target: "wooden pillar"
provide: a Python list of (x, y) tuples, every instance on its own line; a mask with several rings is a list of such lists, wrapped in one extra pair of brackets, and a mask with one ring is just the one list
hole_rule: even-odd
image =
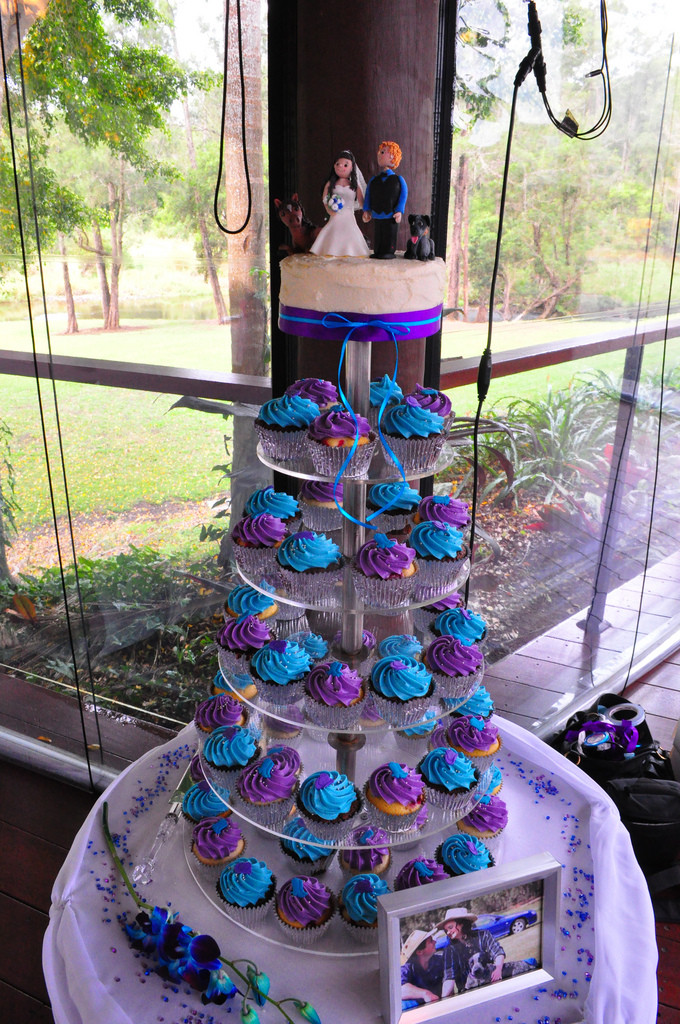
[[(404, 155), (399, 170), (407, 182), (409, 190), (407, 212), (430, 213), (432, 204), (436, 78), (441, 0), (349, 0), (341, 5), (327, 0), (285, 0), (289, 23), (295, 18), (296, 98), (294, 116), (296, 143), (294, 179), (289, 188), (298, 192), (309, 217), (317, 223), (323, 223), (322, 190), (337, 151), (351, 149), (367, 181), (375, 171), (377, 147), (384, 138), (398, 142)], [(337, 371), (339, 345), (299, 338), (296, 375), (334, 378)], [(400, 342), (400, 385), (408, 391), (425, 379), (425, 340)], [(392, 371), (394, 355), (391, 344), (373, 346), (372, 376)], [(398, 248), (406, 248), (406, 221), (400, 231)], [(270, 51), (280, 43), (270, 32)], [(373, 232), (371, 224), (364, 226), (369, 239)]]

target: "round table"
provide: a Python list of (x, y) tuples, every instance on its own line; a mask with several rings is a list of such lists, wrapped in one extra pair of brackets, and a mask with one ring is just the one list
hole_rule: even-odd
[[(514, 994), (500, 1011), (496, 1001), (438, 1019), (453, 1024), (576, 1024), (655, 1024), (657, 1009), (655, 924), (647, 887), (613, 803), (587, 776), (526, 730), (495, 715), (504, 742), (499, 761), (504, 777), (502, 794), (510, 815), (501, 853), (501, 863), (548, 851), (563, 865), (558, 944), (558, 968), (554, 982)], [(103, 794), (82, 826), (56, 880), (43, 951), (44, 972), (56, 1024), (177, 1024), (239, 1020), (240, 1000), (205, 1007), (196, 992), (155, 975), (147, 958), (131, 948), (120, 922), (121, 914), (133, 919), (136, 906), (118, 876), (105, 843), (101, 821), (103, 800), (108, 802), (109, 828), (118, 838), (118, 852), (128, 870), (147, 852), (197, 744), (193, 725), (185, 727), (173, 742), (156, 748), (127, 769)], [(195, 884), (184, 854), (184, 829), (179, 824), (159, 859), (154, 879), (138, 890), (147, 902), (177, 910), (182, 922), (198, 932), (214, 935), (225, 958), (249, 957), (271, 977), (271, 993), (277, 1000), (290, 995), (313, 1003), (324, 1024), (377, 1024), (381, 1021), (378, 954), (369, 953), (344, 959), (319, 957), (254, 938), (226, 918)], [(262, 1023), (283, 1019), (271, 1008), (257, 1009)]]

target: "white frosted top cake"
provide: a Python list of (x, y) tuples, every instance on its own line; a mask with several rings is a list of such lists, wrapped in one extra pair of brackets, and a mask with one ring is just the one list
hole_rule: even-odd
[(279, 324), (282, 330), (293, 335), (342, 340), (349, 331), (355, 340), (366, 341), (427, 337), (436, 333), (440, 326), (446, 274), (444, 261), (440, 259), (424, 261), (397, 258), (388, 261), (357, 257), (321, 257), (310, 254), (288, 256), (280, 265), (281, 273)]

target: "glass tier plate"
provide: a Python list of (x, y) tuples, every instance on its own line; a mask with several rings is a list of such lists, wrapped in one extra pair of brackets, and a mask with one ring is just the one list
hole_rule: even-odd
[[(217, 884), (220, 873), (220, 868), (206, 869), (197, 862), (190, 849), (192, 824), (184, 818), (184, 851), (189, 870), (200, 889), (217, 910), (243, 930), (270, 943), (295, 950), (288, 933), (278, 926), (273, 905), (263, 920), (250, 928), (233, 918), (217, 893)], [(297, 874), (305, 874), (304, 868), (298, 866), (282, 851), (278, 835), (240, 817), (239, 821), (246, 843), (244, 855), (264, 861), (276, 877), (277, 889), (290, 878)], [(433, 858), (436, 849), (446, 836), (455, 830), (455, 816), (445, 821), (439, 820), (436, 828), (427, 828), (412, 836), (390, 846), (390, 865), (382, 876), (392, 891), (395, 876), (406, 862), (416, 858)], [(377, 953), (378, 934), (369, 942), (357, 942), (345, 928), (336, 912), (327, 931), (310, 946), (299, 947), (302, 953), (328, 957), (345, 957), (364, 956), (368, 953)], [(333, 855), (324, 871), (316, 877), (337, 897), (345, 883), (351, 876), (341, 869), (337, 855)], [(484, 795), (479, 790), (490, 781), (488, 775), (479, 782), (478, 796)]]
[(390, 616), (413, 609), (425, 607), (458, 591), (466, 582), (470, 572), (470, 559), (461, 559), (454, 580), (443, 587), (416, 587), (412, 600), (405, 604), (392, 607), (365, 604), (355, 594), (352, 608), (343, 606), (343, 585), (340, 581), (331, 588), (333, 593), (329, 592), (328, 603), (322, 604), (298, 601), (287, 596), (286, 590), (277, 574), (263, 575), (257, 578), (248, 575), (238, 566), (237, 571), (244, 582), (259, 592), (272, 596), (275, 600), (299, 609), (328, 612), (333, 611), (355, 614), (365, 614)]
[[(336, 476), (324, 476), (316, 470), (310, 458), (304, 457), (292, 460), (278, 460), (264, 454), (259, 443), (257, 449), (258, 458), (263, 464), (276, 471), (303, 480), (314, 480), (333, 481)], [(397, 481), (401, 479), (401, 475), (393, 463), (386, 461), (379, 446), (374, 455), (367, 475), (355, 478), (343, 477), (343, 484), (354, 483), (371, 483)], [(405, 473), (406, 480), (418, 480), (431, 476), (448, 468), (456, 456), (455, 449), (460, 446), (460, 442), (446, 441), (433, 467), (423, 471), (410, 471)]]
[[(432, 851), (444, 837), (442, 833), (447, 829), (451, 831), (456, 821), (470, 811), (486, 793), (491, 776), (489, 763), (479, 768), (477, 786), (463, 810), (453, 811), (427, 803), (427, 820), (418, 830), (414, 827), (386, 829), (384, 822), (375, 817), (366, 801), (358, 818), (348, 831), (360, 827), (383, 828), (389, 833), (386, 844), (395, 852), (428, 842)], [(384, 733), (381, 742), (367, 743), (356, 751), (355, 787), (363, 794), (365, 783), (373, 771), (380, 765), (393, 761), (415, 768), (428, 749), (426, 739), (414, 744), (413, 752), (406, 751), (398, 745), (394, 733)], [(199, 757), (204, 776), (214, 792), (226, 806), (231, 808), (240, 824), (246, 823), (264, 837), (279, 840), (284, 837), (282, 830), (284, 822), (279, 826), (271, 826), (252, 821), (241, 801), (231, 801), (228, 791), (229, 785), (216, 781), (203, 757), (202, 746), (199, 746)], [(301, 780), (315, 771), (336, 771), (335, 751), (327, 742), (315, 743), (313, 738), (306, 735), (297, 749), (302, 763)], [(343, 835), (339, 840), (327, 840), (329, 850), (361, 847), (351, 845)], [(294, 817), (296, 813), (294, 809), (288, 817)]]
[[(271, 741), (295, 745), (295, 738), (292, 742), (285, 737), (294, 730), (301, 730), (318, 740), (327, 741), (329, 734), (358, 735), (367, 740), (371, 738), (382, 744), (386, 732), (403, 732), (405, 728), (411, 729), (426, 725), (434, 717), (429, 712), (433, 711), (438, 718), (449, 716), (474, 695), (480, 686), (484, 676), (485, 660), (470, 679), (469, 689), (457, 699), (439, 699), (433, 696), (421, 720), (406, 726), (397, 726), (386, 722), (381, 718), (368, 721), (360, 719), (356, 725), (340, 729), (338, 725), (325, 727), (312, 720), (304, 710), (304, 699), (302, 695), (297, 702), (281, 705), (264, 700), (256, 694), (249, 698), (245, 697), (241, 689), (233, 683), (234, 674), (224, 663), (224, 651), (218, 650), (218, 660), (226, 691), (233, 694), (251, 711), (251, 717), (258, 715), (257, 728), (267, 728), (273, 737)], [(410, 739), (406, 745), (400, 736), (399, 740), (402, 750), (411, 750)]]

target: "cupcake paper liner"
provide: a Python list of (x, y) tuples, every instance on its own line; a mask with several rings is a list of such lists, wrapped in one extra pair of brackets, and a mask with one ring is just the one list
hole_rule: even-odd
[(451, 793), (443, 792), (429, 785), (426, 780), (426, 796), (427, 800), (432, 806), (436, 806), (460, 817), (464, 816), (472, 806), (476, 798), (477, 783), (473, 785), (470, 790), (461, 793), (457, 792)]
[[(246, 675), (251, 678), (249, 659), (247, 655), (243, 652), (235, 652), (223, 647), (218, 647), (218, 662), (221, 670), (229, 676), (236, 675)], [(230, 680), (226, 680), (226, 692), (233, 688), (239, 689), (234, 687)]]
[[(369, 524), (373, 530), (387, 534), (393, 531), (402, 530), (411, 519), (412, 513), (383, 513), (370, 520)], [(368, 512), (374, 511), (369, 508)]]
[(284, 684), (280, 684), (263, 680), (256, 676), (252, 678), (257, 688), (258, 696), (275, 707), (280, 707), (295, 704), (303, 697), (303, 680), (293, 680)]
[(268, 428), (264, 425), (256, 422), (255, 427), (263, 453), (270, 458), (282, 461), (288, 461), (302, 458), (305, 453), (307, 428), (292, 431), (274, 430)]
[(450, 560), (429, 559), (419, 556), (418, 561), (419, 568), (417, 585), (414, 591), (414, 600), (419, 601), (432, 600), (433, 603), (443, 596), (454, 590), (458, 584), (464, 581), (465, 575), (469, 568), (467, 557)]
[(326, 921), (320, 924), (315, 924), (301, 928), (295, 927), (282, 920), (277, 911), (274, 915), (278, 925), (285, 935), (290, 943), (299, 947), (308, 948), (316, 943), (327, 931), (335, 915), (334, 909)]
[(313, 572), (296, 572), (287, 568), (279, 567), (280, 576), (291, 600), (298, 601), (322, 607), (332, 607), (337, 605), (339, 601), (340, 589), (336, 585), (342, 581), (343, 570), (342, 566)]
[(345, 820), (328, 821), (307, 812), (299, 800), (297, 804), (298, 813), (311, 833), (318, 838), (332, 841), (337, 844), (346, 838), (348, 834), (357, 824), (360, 814), (363, 809), (363, 800), (359, 796), (359, 805), (355, 813)]
[(241, 794), (237, 784), (233, 788), (232, 803), (235, 811), (247, 819), (259, 825), (270, 828), (275, 828), (284, 824), (294, 805), (297, 788), (288, 798), (277, 800), (267, 804), (259, 804), (246, 800)]
[(305, 527), (313, 531), (325, 533), (332, 532), (342, 528), (343, 515), (335, 506), (329, 507), (308, 504), (304, 499), (300, 499), (300, 505), (302, 513), (302, 519)]
[(422, 809), (422, 805), (412, 811), (402, 814), (393, 815), (381, 810), (370, 801), (367, 796), (368, 782), (364, 791), (364, 807), (368, 814), (370, 824), (383, 829), (393, 834), (407, 832), (416, 820)]
[(407, 578), (397, 578), (384, 580), (379, 577), (368, 577), (353, 567), (352, 572), (355, 589), (358, 595), (366, 605), (394, 608), (403, 606), (407, 604), (413, 590), (418, 572)]
[(233, 547), (234, 558), (240, 571), (251, 579), (263, 575), (271, 576), (277, 573), (276, 553), (277, 549), (274, 545), (270, 548), (264, 547), (243, 547), (235, 543)]
[(476, 671), (468, 675), (449, 676), (435, 671), (428, 665), (429, 670), (435, 683), (435, 692), (437, 697), (464, 702), (479, 688), (484, 672), (483, 662)]
[[(385, 439), (407, 474), (411, 472), (420, 473), (432, 470), (435, 466), (444, 444), (446, 437), (444, 433), (422, 438), (403, 438), (392, 435), (385, 435)], [(381, 440), (384, 455), (388, 464), (393, 464), (393, 460)]]
[(273, 907), (276, 884), (276, 879), (272, 876), (272, 883), (268, 896), (255, 906), (244, 907), (225, 901), (219, 888), (219, 875), (216, 887), (221, 906), (225, 909), (228, 916), (248, 928), (252, 928), (265, 919)]
[[(307, 446), (306, 450), (313, 463), (315, 469), (319, 474), (328, 478), (335, 478), (342, 467), (350, 451), (350, 447), (330, 447), (307, 437)], [(376, 446), (376, 435), (371, 431), (369, 442), (357, 448), (349, 464), (344, 471), (343, 477), (354, 478), (364, 476), (368, 471)]]
[(356, 924), (348, 920), (344, 915), (340, 914), (340, 919), (347, 934), (351, 937), (353, 941), (366, 945), (377, 945), (378, 937), (378, 929), (377, 925), (371, 926)]
[(388, 723), (400, 727), (415, 725), (423, 719), (426, 710), (432, 699), (432, 694), (402, 702), (388, 700), (374, 691), (372, 695), (375, 707), (379, 715)]
[(308, 717), (314, 724), (330, 730), (346, 730), (357, 724), (362, 714), (366, 701), (366, 694), (360, 700), (349, 706), (339, 705), (331, 707), (324, 704), (305, 694), (303, 707)]

